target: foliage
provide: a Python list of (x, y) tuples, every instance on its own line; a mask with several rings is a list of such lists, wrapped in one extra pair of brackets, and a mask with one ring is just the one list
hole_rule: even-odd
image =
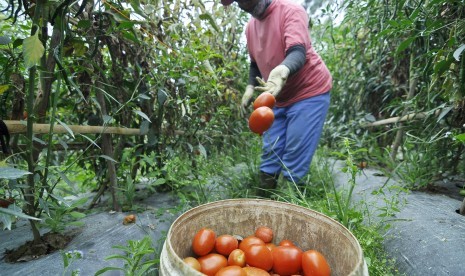
[(129, 240), (127, 246), (123, 246), (117, 245), (112, 247), (121, 250), (125, 253), (123, 254), (117, 254), (111, 255), (106, 257), (105, 260), (120, 259), (124, 261), (124, 268), (116, 267), (106, 267), (97, 271), (95, 275), (100, 275), (108, 271), (122, 271), (126, 275), (151, 275), (148, 273), (154, 273), (155, 266), (160, 260), (152, 258), (155, 251), (151, 239), (149, 236), (145, 236), (142, 240)]
[[(464, 23), (465, 9), (458, 1), (437, 1), (345, 1), (337, 6), (328, 6), (323, 10), (329, 20), (313, 27), (312, 36), (317, 41), (316, 46), (333, 74), (334, 82), (332, 93), (332, 104), (324, 137), (325, 142), (332, 147), (338, 146), (335, 142), (340, 137), (350, 137), (357, 141), (361, 141), (369, 151), (368, 156), (378, 147), (386, 149), (378, 162), (386, 164), (392, 158), (418, 168), (414, 175), (425, 180), (415, 184), (411, 187), (424, 186), (433, 176), (445, 171), (456, 173), (463, 173), (463, 160), (464, 148), (456, 143), (445, 133), (461, 134), (465, 123), (464, 110), (465, 98), (464, 51)], [(425, 118), (403, 123), (386, 124), (376, 127), (365, 128), (364, 124), (392, 117), (413, 114), (426, 114)], [(413, 163), (411, 157), (415, 156), (420, 157), (424, 152), (428, 153), (422, 157), (425, 162)], [(345, 14), (342, 22), (335, 21), (339, 13)], [(397, 155), (397, 147), (404, 155)], [(401, 140), (395, 140), (396, 134)], [(426, 176), (421, 170), (428, 172)]]

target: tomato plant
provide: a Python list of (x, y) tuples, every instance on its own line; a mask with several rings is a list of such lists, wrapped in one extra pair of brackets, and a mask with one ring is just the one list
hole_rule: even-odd
[(229, 266), (222, 268), (217, 272), (215, 276), (247, 276), (246, 270), (245, 272), (242, 268), (243, 267), (237, 266)]
[(245, 256), (246, 261), (247, 265), (263, 269), (267, 271), (271, 270), (273, 266), (273, 257), (272, 253), (265, 245), (253, 244), (248, 247), (244, 250)]
[(222, 268), (227, 266), (227, 261), (226, 257), (220, 254), (216, 253), (212, 253), (202, 256), (197, 259), (199, 261), (201, 268), (201, 272), (209, 276), (213, 276)]
[(315, 250), (309, 250), (302, 253), (302, 268), (304, 276), (328, 276), (332, 273), (329, 265), (327, 261), (323, 255), (319, 252)]
[(253, 104), (253, 106), (254, 110), (260, 107), (265, 106), (270, 107), (268, 108), (273, 108), (276, 102), (276, 100), (274, 96), (271, 93), (267, 92), (263, 92), (257, 97)]
[(249, 118), (249, 127), (251, 131), (260, 135), (262, 135), (265, 131), (269, 129), (273, 123), (274, 119), (274, 115), (273, 111), (269, 107), (263, 106), (258, 108), (253, 111)]
[(192, 241), (192, 249), (195, 254), (199, 256), (203, 256), (209, 253), (214, 249), (216, 240), (216, 234), (212, 229), (206, 228), (201, 228), (195, 235)]
[(241, 241), (239, 245), (239, 249), (240, 249), (245, 252), (246, 248), (254, 244), (263, 245), (265, 245), (265, 243), (260, 239), (254, 236), (248, 236)]
[(198, 271), (201, 271), (201, 266), (199, 262), (196, 258), (192, 257), (187, 257), (183, 259), (184, 263), (185, 263), (189, 266)]
[(242, 267), (244, 267), (246, 263), (245, 256), (245, 252), (240, 249), (235, 249), (229, 254), (228, 259), (228, 265), (230, 266), (234, 266), (234, 265)]
[(301, 270), (302, 259), (302, 255), (303, 251), (299, 248), (295, 246), (277, 246), (271, 251), (273, 259), (273, 271), (278, 274), (282, 276), (286, 276), (296, 274)]
[(221, 235), (216, 238), (215, 247), (216, 252), (225, 256), (228, 256), (233, 250), (238, 248), (238, 244), (239, 244), (238, 240), (233, 236), (232, 235), (224, 234), (225, 235)]
[(255, 236), (259, 238), (265, 242), (265, 243), (269, 243), (272, 241), (273, 237), (273, 230), (270, 228), (265, 226), (261, 226), (257, 228), (255, 232)]

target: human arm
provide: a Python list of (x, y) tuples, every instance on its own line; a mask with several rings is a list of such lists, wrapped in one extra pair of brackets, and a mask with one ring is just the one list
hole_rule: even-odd
[(256, 79), (260, 85), (259, 87), (255, 87), (257, 91), (266, 92), (273, 94), (273, 96), (277, 97), (286, 83), (288, 77), (301, 69), (305, 63), (306, 53), (305, 46), (299, 44), (294, 46), (290, 47), (286, 54), (285, 58), (282, 63), (274, 68), (270, 73), (266, 83), (262, 78), (258, 77)]

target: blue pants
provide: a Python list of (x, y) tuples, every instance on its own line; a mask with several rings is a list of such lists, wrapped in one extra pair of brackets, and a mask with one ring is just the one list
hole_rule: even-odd
[(330, 92), (310, 98), (298, 102), (286, 107), (273, 107), (275, 119), (270, 129), (263, 134), (263, 144), (261, 160), (260, 171), (272, 175), (278, 175), (282, 172), (284, 177), (290, 181), (299, 182), (309, 171), (311, 162), (316, 149), (322, 132), (330, 101)]

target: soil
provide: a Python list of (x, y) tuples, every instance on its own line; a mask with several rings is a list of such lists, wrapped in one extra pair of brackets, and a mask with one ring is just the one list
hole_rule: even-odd
[(77, 235), (79, 231), (75, 230), (68, 233), (55, 233), (49, 232), (41, 236), (41, 243), (34, 243), (34, 241), (28, 241), (24, 244), (14, 249), (10, 250), (6, 249), (4, 254), (5, 262), (10, 263), (25, 262), (37, 259), (43, 256), (65, 248), (73, 238)]

